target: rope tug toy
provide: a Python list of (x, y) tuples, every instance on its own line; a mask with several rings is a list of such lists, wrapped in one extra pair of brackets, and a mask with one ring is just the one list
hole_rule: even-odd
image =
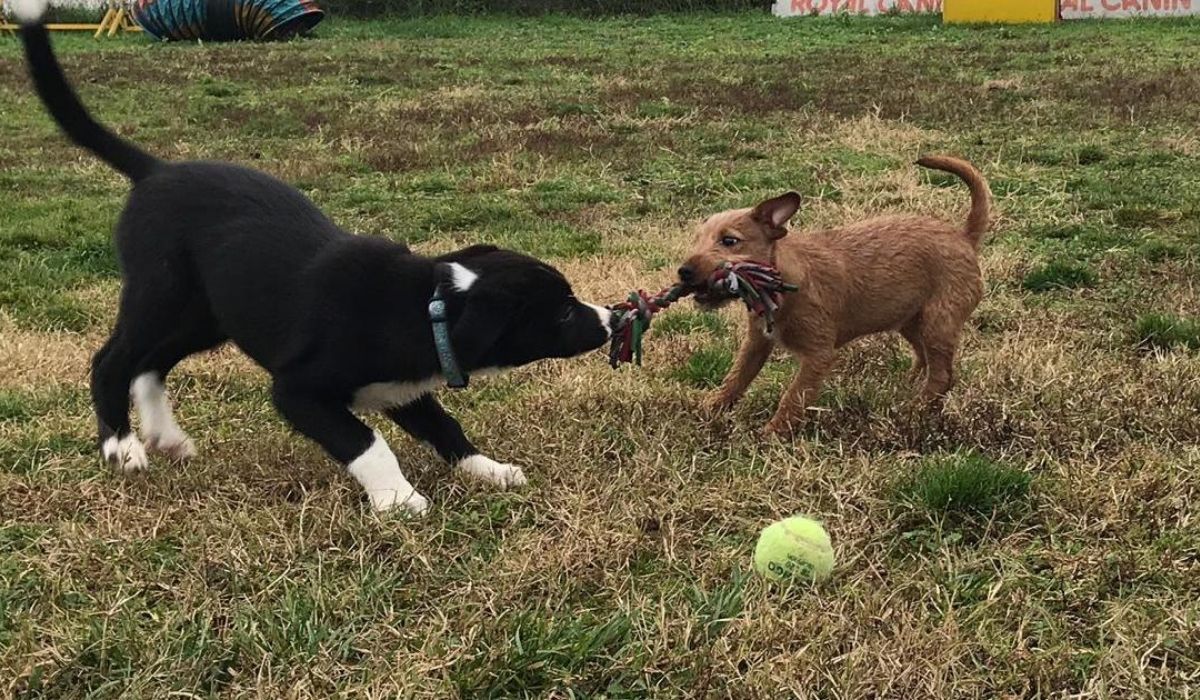
[[(783, 281), (777, 268), (764, 263), (748, 261), (736, 263), (724, 262), (708, 280), (708, 289), (741, 299), (748, 309), (765, 320), (767, 334), (774, 331), (774, 315), (782, 301), (783, 292), (797, 291), (796, 286)], [(695, 290), (676, 283), (652, 297), (642, 290), (631, 292), (627, 300), (609, 307), (615, 317), (608, 362), (615, 369), (622, 363), (633, 363), (640, 366), (642, 361), (642, 339), (656, 314)]]

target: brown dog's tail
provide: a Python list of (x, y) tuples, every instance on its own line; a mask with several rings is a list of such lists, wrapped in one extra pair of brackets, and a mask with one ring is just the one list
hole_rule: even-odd
[(917, 159), (917, 164), (925, 167), (951, 173), (962, 179), (968, 186), (971, 196), (971, 208), (967, 218), (965, 232), (977, 250), (980, 246), (983, 236), (988, 231), (990, 220), (990, 190), (984, 177), (974, 166), (962, 159), (940, 156), (927, 156)]

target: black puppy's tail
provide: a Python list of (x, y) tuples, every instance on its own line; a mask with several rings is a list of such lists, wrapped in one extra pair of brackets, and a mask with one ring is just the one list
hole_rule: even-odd
[(162, 165), (162, 161), (108, 130), (93, 119), (68, 83), (50, 45), (49, 35), (41, 20), (48, 5), (48, 0), (15, 0), (9, 4), (21, 24), (21, 34), (31, 75), (38, 93), (49, 112), (67, 135), (78, 145), (91, 151), (135, 182), (145, 178)]

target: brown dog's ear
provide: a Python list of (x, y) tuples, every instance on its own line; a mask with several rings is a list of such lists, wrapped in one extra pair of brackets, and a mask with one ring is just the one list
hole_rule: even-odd
[(787, 223), (798, 210), (802, 199), (797, 192), (788, 192), (782, 195), (762, 202), (754, 208), (751, 215), (754, 220), (766, 225), (777, 231), (779, 235), (772, 235), (773, 239), (782, 238), (787, 232), (785, 227)]

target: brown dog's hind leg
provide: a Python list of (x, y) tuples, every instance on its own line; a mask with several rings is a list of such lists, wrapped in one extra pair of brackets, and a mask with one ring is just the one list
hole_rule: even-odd
[(921, 394), (921, 399), (938, 405), (955, 383), (954, 363), (963, 322), (947, 313), (934, 315), (926, 313), (920, 329), (920, 339), (925, 352), (927, 365), (927, 378)]
[(927, 349), (928, 355), (928, 377), (922, 393), (922, 399), (932, 402), (939, 402), (943, 400), (956, 381), (954, 366), (955, 356), (957, 348), (957, 338), (951, 341), (941, 341), (929, 345)]
[(835, 363), (835, 353), (833, 348), (816, 352), (810, 352), (798, 356), (802, 367), (782, 396), (776, 412), (764, 429), (767, 434), (786, 438), (791, 436), (806, 418), (806, 410), (817, 398), (823, 381)]
[(926, 305), (919, 316), (918, 339), (924, 351), (926, 360), (926, 380), (920, 395), (921, 400), (940, 407), (947, 393), (956, 384), (955, 359), (964, 325), (982, 295), (982, 289), (973, 289), (965, 291), (958, 290), (952, 295), (945, 295)]
[(758, 324), (751, 322), (732, 367), (720, 386), (705, 402), (706, 409), (713, 413), (729, 409), (741, 399), (750, 384), (760, 372), (770, 355), (774, 342), (765, 336)]
[(920, 317), (918, 316), (900, 327), (900, 333), (910, 345), (913, 352), (913, 364), (909, 374), (909, 380), (914, 383), (926, 379), (927, 361), (926, 352), (920, 332)]

